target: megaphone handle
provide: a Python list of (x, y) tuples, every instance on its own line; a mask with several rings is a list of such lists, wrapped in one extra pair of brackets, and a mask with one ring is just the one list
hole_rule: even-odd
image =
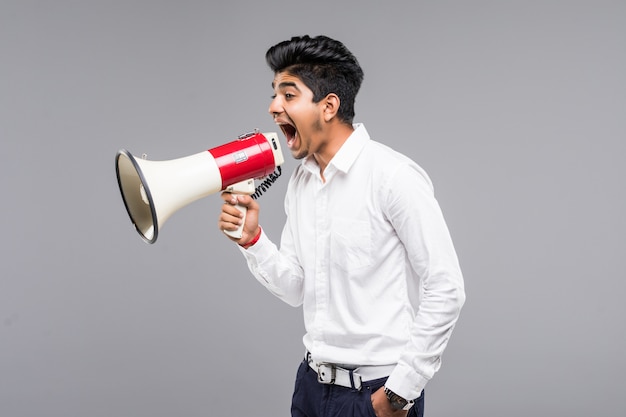
[[(245, 194), (249, 195), (254, 194), (255, 188), (254, 179), (252, 178), (231, 185), (226, 187), (225, 191), (232, 193), (233, 198), (239, 195)], [(224, 233), (234, 238), (239, 239), (242, 237), (243, 225), (244, 225), (247, 212), (247, 207), (238, 204), (234, 206), (243, 214), (242, 218), (242, 222), (238, 229), (231, 231), (224, 231)]]
[[(242, 220), (241, 224), (236, 230), (232, 231), (230, 231), (224, 230), (224, 233), (234, 238), (239, 239), (241, 238), (247, 212), (247, 207), (239, 204), (235, 205), (235, 206), (242, 214)], [(234, 197), (237, 194), (233, 194)]]

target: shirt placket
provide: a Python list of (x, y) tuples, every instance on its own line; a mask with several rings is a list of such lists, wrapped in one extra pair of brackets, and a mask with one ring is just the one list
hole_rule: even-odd
[[(329, 296), (329, 260), (330, 216), (328, 215), (329, 197), (328, 177), (324, 183), (318, 178), (315, 202), (315, 229), (316, 233), (315, 244), (315, 276), (316, 310), (318, 335), (323, 335), (328, 324)], [(324, 339), (319, 341), (323, 343)]]

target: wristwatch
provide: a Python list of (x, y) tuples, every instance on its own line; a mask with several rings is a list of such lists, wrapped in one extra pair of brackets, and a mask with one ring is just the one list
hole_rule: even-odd
[(414, 404), (414, 400), (407, 400), (396, 394), (392, 391), (386, 387), (384, 387), (384, 391), (390, 403), (392, 408), (396, 410), (409, 410)]

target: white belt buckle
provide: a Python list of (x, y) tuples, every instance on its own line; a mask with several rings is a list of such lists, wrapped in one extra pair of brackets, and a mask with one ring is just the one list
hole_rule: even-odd
[(342, 368), (330, 363), (321, 363), (317, 365), (318, 382), (330, 385), (338, 385), (343, 387), (355, 389), (360, 391), (362, 387), (362, 380), (360, 375), (352, 370)]
[(337, 369), (333, 364), (325, 363), (321, 363), (317, 365), (318, 382), (325, 384), (334, 384), (336, 379), (336, 373)]

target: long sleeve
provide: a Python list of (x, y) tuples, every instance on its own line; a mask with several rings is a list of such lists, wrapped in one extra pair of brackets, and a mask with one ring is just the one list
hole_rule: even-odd
[(438, 203), (435, 199), (429, 179), (418, 166), (404, 166), (393, 177), (394, 186), (390, 188), (387, 214), (406, 250), (410, 264), (418, 279), (420, 302), (410, 329), (410, 338), (403, 351), (396, 367), (387, 381), (387, 385), (392, 391), (405, 398), (416, 398), (433, 375), (440, 368), (441, 356), (447, 344), (465, 300), (464, 282), (455, 250), (446, 224)]
[(288, 304), (294, 306), (300, 306), (303, 301), (303, 273), (296, 260), (295, 254), (288, 249), (293, 246), (288, 222), (284, 228), (281, 241), (281, 250), (273, 243), (263, 231), (260, 238), (254, 245), (247, 249), (240, 248), (254, 277), (273, 294)]

